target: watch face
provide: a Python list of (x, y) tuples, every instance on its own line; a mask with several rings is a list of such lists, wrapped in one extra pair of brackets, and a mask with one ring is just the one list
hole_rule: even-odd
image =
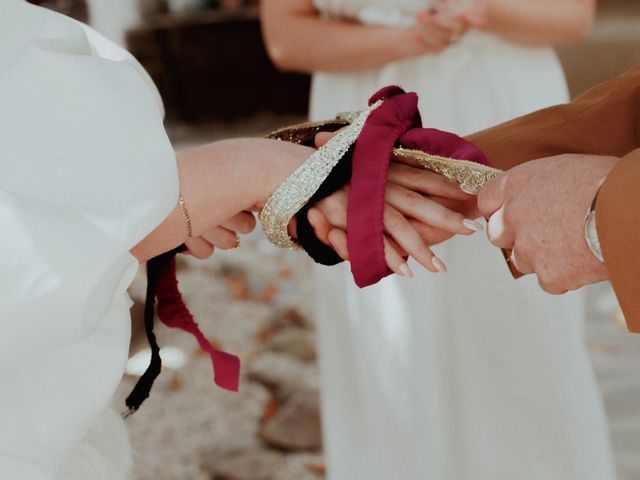
[(596, 224), (595, 211), (589, 213), (585, 222), (585, 237), (587, 244), (594, 255), (602, 262), (604, 261), (596, 228)]

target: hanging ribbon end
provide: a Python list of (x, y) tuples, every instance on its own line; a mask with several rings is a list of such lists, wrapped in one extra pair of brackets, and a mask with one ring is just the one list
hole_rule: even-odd
[(216, 351), (212, 356), (212, 361), (214, 365), (214, 383), (221, 388), (233, 392), (238, 392), (239, 387), (241, 363), (239, 357), (222, 351)]

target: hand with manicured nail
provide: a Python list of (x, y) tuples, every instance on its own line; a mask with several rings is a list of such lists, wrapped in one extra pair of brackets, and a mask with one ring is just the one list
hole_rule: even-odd
[[(448, 239), (456, 234), (470, 235), (482, 229), (483, 225), (474, 220), (478, 215), (475, 194), (464, 191), (455, 183), (438, 174), (425, 170), (407, 159), (403, 159), (398, 162), (391, 162), (388, 173), (388, 182), (385, 193), (385, 205), (383, 221), (385, 230), (385, 258), (390, 269), (403, 276), (412, 277), (412, 272), (403, 257), (410, 256), (425, 268), (433, 272), (446, 272), (447, 268), (443, 261), (436, 257), (429, 247)], [(347, 237), (346, 233), (347, 221), (348, 187), (345, 187), (317, 204), (308, 212), (308, 218), (318, 238), (336, 251), (341, 258), (348, 260)], [(322, 146), (333, 135), (323, 133), (316, 137), (316, 146)]]

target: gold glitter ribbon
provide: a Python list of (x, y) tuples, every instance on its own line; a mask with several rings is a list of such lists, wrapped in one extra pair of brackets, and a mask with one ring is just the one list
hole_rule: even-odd
[[(378, 107), (383, 101), (379, 101), (357, 115), (350, 124), (347, 120), (338, 121), (338, 125), (349, 125), (337, 134), (313, 154), (284, 181), (275, 191), (268, 200), (260, 214), (260, 221), (266, 237), (275, 247), (298, 249), (300, 248), (296, 241), (288, 235), (288, 225), (293, 217), (309, 200), (317, 191), (335, 167), (358, 138), (370, 113)], [(274, 132), (270, 137), (300, 143), (308, 140), (330, 122), (316, 122), (292, 127)]]
[(435, 172), (460, 185), (467, 191), (479, 191), (492, 179), (502, 172), (501, 170), (467, 160), (456, 159), (428, 154), (422, 151), (399, 148), (395, 148), (392, 153), (394, 158), (403, 158), (411, 160), (415, 162), (423, 168)]
[[(268, 240), (277, 247), (299, 249), (299, 245), (288, 235), (288, 226), (292, 218), (308, 201), (319, 188), (335, 166), (356, 141), (370, 113), (383, 102), (379, 101), (363, 112), (351, 112), (338, 114), (334, 120), (318, 122), (309, 122), (282, 128), (268, 135), (269, 138), (301, 144), (310, 142), (317, 133), (324, 131), (335, 131), (346, 126), (346, 128), (331, 139), (327, 144), (317, 151), (284, 182), (270, 197), (260, 215), (263, 230)], [(462, 186), (466, 191), (479, 191), (492, 179), (499, 174), (501, 170), (467, 160), (449, 158), (430, 154), (421, 151), (402, 148), (395, 148), (392, 153), (393, 158), (410, 160), (425, 169), (440, 174)]]

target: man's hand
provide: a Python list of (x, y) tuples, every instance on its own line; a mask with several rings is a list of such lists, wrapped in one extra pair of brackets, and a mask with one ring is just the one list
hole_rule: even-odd
[(618, 159), (613, 157), (578, 155), (563, 155), (527, 162), (497, 177), (479, 193), (478, 206), (483, 216), (490, 217), (487, 233), (491, 242), (500, 248), (513, 248), (512, 264), (522, 273), (535, 273), (542, 288), (549, 293), (558, 294), (577, 289), (585, 285), (608, 279), (607, 268), (591, 253), (584, 236), (584, 223), (587, 212), (600, 186)]

